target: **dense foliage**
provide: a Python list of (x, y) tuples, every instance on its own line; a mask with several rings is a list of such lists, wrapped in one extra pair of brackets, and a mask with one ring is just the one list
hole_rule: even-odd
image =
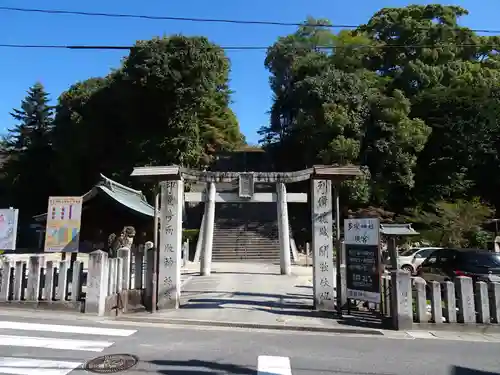
[[(412, 219), (440, 233), (438, 241), (463, 245), (478, 243), (479, 225), (494, 214), (490, 207), (500, 208), (500, 196), (495, 194), (500, 185), (500, 61), (497, 51), (500, 41), (498, 36), (481, 36), (457, 23), (468, 12), (461, 7), (438, 5), (414, 6), (382, 9), (357, 29), (334, 33), (326, 20), (308, 19), (295, 33), (281, 37), (268, 50), (265, 65), (271, 74), (270, 85), (274, 95), (269, 124), (261, 128), (262, 144), (273, 156), (276, 164), (281, 170), (296, 170), (316, 164), (360, 164), (366, 172), (364, 177), (344, 183), (342, 193), (345, 212), (388, 212), (392, 218)], [(100, 172), (127, 184), (130, 170), (136, 165), (178, 164), (195, 167), (207, 165), (216, 151), (235, 148), (245, 143), (230, 107), (229, 62), (222, 49), (202, 37), (173, 36), (138, 42), (120, 67), (107, 76), (76, 83), (60, 96), (55, 108), (49, 107), (47, 96), (40, 84), (33, 86), (19, 109), (12, 113), (18, 124), (4, 140), (8, 160), (4, 166), (2, 187), (5, 204), (14, 205), (33, 214), (43, 211), (48, 194), (80, 194), (92, 186)]]
[[(3, 181), (6, 186), (13, 184), (7, 201), (32, 215), (45, 211), (49, 194), (79, 195), (89, 190), (97, 181), (100, 173), (127, 184), (138, 182), (129, 180), (130, 173), (136, 165), (165, 165), (176, 164), (195, 167), (206, 165), (217, 151), (236, 147), (244, 143), (235, 115), (230, 109), (229, 62), (223, 50), (202, 37), (173, 36), (138, 42), (120, 67), (104, 78), (91, 78), (73, 85), (59, 97), (55, 112), (47, 106), (47, 95), (40, 84), (36, 84), (29, 92), (21, 107), (13, 114), (19, 125), (10, 131), (6, 141), (8, 160), (5, 166), (6, 175)], [(47, 159), (42, 143), (51, 151)], [(36, 192), (36, 196), (30, 195), (27, 191)]]
[[(481, 36), (458, 24), (458, 18), (467, 14), (467, 10), (453, 6), (432, 5), (422, 6), (412, 5), (404, 8), (389, 8), (380, 10), (365, 24), (355, 30), (332, 33), (326, 20), (310, 19), (293, 34), (281, 38), (268, 50), (266, 65), (272, 75), (270, 81), (274, 96), (269, 125), (260, 130), (264, 144), (272, 150), (283, 168), (296, 169), (323, 163), (355, 163), (366, 167), (366, 178), (346, 183), (342, 192), (348, 197), (350, 210), (363, 209), (369, 205), (391, 211), (402, 220), (408, 220), (408, 210), (437, 219), (456, 217), (449, 225), (465, 220), (461, 225), (469, 228), (442, 235), (438, 242), (464, 245), (467, 231), (493, 214), (484, 204), (500, 207), (500, 196), (495, 194), (500, 182), (500, 99), (499, 92), (500, 68), (498, 55), (499, 37)], [(471, 210), (459, 220), (451, 208), (457, 206)], [(431, 225), (415, 214), (411, 220)]]

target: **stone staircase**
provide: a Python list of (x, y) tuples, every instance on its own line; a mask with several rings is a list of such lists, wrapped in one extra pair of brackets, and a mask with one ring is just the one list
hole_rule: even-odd
[(241, 204), (227, 203), (220, 203), (216, 205), (212, 260), (215, 262), (236, 262), (240, 261), (274, 263), (279, 263), (280, 257), (276, 203), (245, 203)]

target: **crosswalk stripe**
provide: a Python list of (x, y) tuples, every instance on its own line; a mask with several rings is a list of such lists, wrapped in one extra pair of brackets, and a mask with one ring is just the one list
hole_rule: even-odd
[(0, 329), (26, 330), (33, 331), (39, 331), (63, 333), (70, 333), (90, 335), (115, 336), (125, 337), (130, 336), (138, 331), (135, 330), (118, 329), (99, 327), (75, 326), (32, 323), (17, 322), (5, 321), (0, 321)]
[(258, 356), (258, 374), (265, 375), (265, 374), (270, 375), (292, 375), (290, 361), (289, 357), (270, 356)]
[(30, 347), (53, 349), (74, 350), (100, 352), (104, 350), (104, 349), (113, 345), (113, 342), (101, 341), (94, 341), (71, 339), (50, 338), (40, 337), (16, 336), (0, 335), (0, 346), (7, 346)]
[(44, 360), (28, 358), (4, 357), (0, 357), (0, 373), (3, 374), (28, 375), (66, 375), (83, 363), (77, 362), (56, 361), (48, 360)]

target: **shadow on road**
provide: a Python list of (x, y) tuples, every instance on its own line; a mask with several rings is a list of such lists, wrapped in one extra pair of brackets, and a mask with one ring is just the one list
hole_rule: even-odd
[(450, 375), (500, 375), (500, 373), (496, 372), (483, 371), (474, 369), (457, 366), (453, 366), (450, 372)]
[(235, 275), (235, 274), (240, 275), (280, 275), (280, 273), (278, 272), (265, 272), (267, 271), (257, 272), (239, 271), (237, 270), (228, 272), (226, 271), (216, 271), (216, 270), (212, 272), (213, 274), (222, 275), (228, 274)]
[(208, 361), (196, 360), (179, 361), (171, 360), (154, 360), (149, 362), (159, 367), (162, 366), (166, 367), (155, 370), (157, 374), (180, 375), (192, 374), (193, 375), (202, 375), (218, 373), (217, 374), (223, 373), (228, 374), (252, 374), (252, 375), (256, 374), (256, 369), (254, 368), (245, 367), (232, 364), (226, 364)]
[[(278, 309), (300, 309), (311, 310), (313, 305), (290, 302), (267, 300), (260, 301), (258, 300), (252, 300), (229, 298), (194, 298), (188, 300), (188, 303), (181, 308), (186, 309), (209, 308), (222, 308), (226, 305), (241, 305), (251, 307), (264, 307)], [(264, 310), (267, 311), (272, 312), (275, 310)]]

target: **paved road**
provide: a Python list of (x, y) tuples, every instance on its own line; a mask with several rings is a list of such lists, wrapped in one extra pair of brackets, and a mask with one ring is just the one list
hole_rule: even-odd
[(120, 343), (136, 333), (135, 329), (127, 327), (111, 327), (102, 325), (98, 322), (74, 321), (60, 320), (56, 318), (46, 319), (21, 317), (14, 315), (1, 315), (0, 320), (0, 374), (37, 375), (64, 375), (71, 373), (73, 369), (78, 369), (73, 373), (87, 373), (78, 368), (88, 360), (99, 355), (107, 350), (113, 351), (113, 346)]
[(138, 356), (141, 361), (124, 375), (162, 374), (176, 375), (193, 374), (197, 375), (220, 374), (284, 374), (401, 375), (473, 375), (470, 371), (455, 371), (456, 366), (468, 369), (488, 371), (492, 374), (500, 374), (500, 342), (475, 342), (422, 339), (416, 339), (403, 335), (384, 336), (340, 335), (275, 331), (190, 327), (145, 323), (137, 324), (99, 320), (76, 320), (36, 318), (29, 319), (1, 314), (0, 319), (0, 374), (45, 375), (88, 374), (80, 366), (89, 359), (106, 354), (129, 353)]

